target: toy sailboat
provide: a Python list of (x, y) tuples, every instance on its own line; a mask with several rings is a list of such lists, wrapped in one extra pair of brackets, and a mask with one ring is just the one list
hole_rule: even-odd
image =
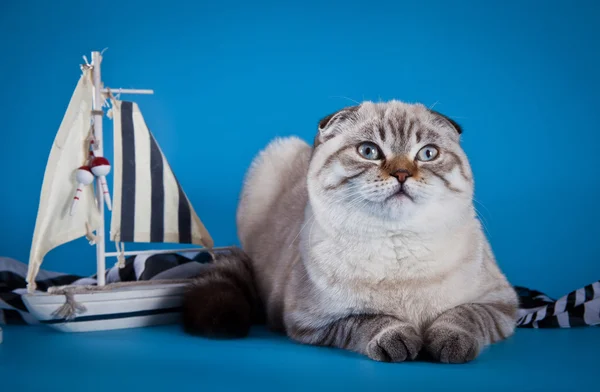
[[(193, 244), (213, 251), (213, 241), (176, 178), (156, 140), (146, 125), (139, 107), (135, 102), (118, 100), (113, 94), (153, 94), (152, 90), (105, 89), (101, 80), (101, 53), (92, 51), (92, 62), (81, 65), (82, 73), (75, 88), (52, 146), (45, 171), (30, 255), (27, 278), (28, 290), (22, 299), (32, 315), (42, 323), (66, 332), (79, 332), (139, 327), (177, 322), (183, 294), (189, 280), (106, 283), (106, 258), (115, 257), (122, 266), (125, 256), (203, 250), (199, 248), (167, 250), (126, 251), (118, 246), (126, 242), (139, 243), (170, 243)], [(37, 290), (35, 280), (45, 255), (52, 249), (84, 236), (96, 247), (97, 281), (95, 285), (52, 287), (45, 292)], [(112, 102), (108, 115), (113, 121), (113, 167), (103, 154), (102, 120), (104, 112), (102, 108), (107, 101)], [(117, 252), (105, 252), (105, 205), (111, 213), (110, 240), (116, 244)], [(110, 194), (105, 177), (113, 169), (113, 199)]]

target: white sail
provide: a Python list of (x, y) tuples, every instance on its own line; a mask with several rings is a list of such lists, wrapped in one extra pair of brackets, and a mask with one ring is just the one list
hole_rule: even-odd
[(73, 93), (51, 149), (46, 167), (40, 196), (35, 228), (30, 253), (27, 278), (29, 292), (33, 292), (36, 287), (35, 280), (45, 255), (51, 250), (63, 244), (84, 236), (92, 230), (97, 229), (99, 224), (99, 212), (92, 185), (85, 186), (78, 195), (79, 199), (74, 215), (70, 215), (70, 208), (78, 186), (75, 176), (77, 169), (85, 164), (89, 151), (86, 140), (90, 132), (92, 109), (93, 86), (90, 69), (85, 67)]
[(110, 234), (112, 241), (119, 242), (152, 243), (185, 243), (213, 247), (213, 240), (196, 213), (170, 167), (167, 160), (147, 126), (136, 102), (113, 100), (112, 114), (114, 123), (114, 144), (113, 205)]

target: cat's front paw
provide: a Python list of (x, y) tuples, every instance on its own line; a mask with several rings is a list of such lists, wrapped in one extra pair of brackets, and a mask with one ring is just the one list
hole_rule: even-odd
[(480, 344), (476, 338), (464, 331), (455, 329), (437, 327), (427, 331), (425, 335), (425, 348), (435, 359), (443, 363), (463, 363), (471, 361), (477, 357), (480, 351)]
[(389, 362), (402, 362), (408, 360), (414, 360), (417, 356), (422, 346), (422, 340), (415, 328), (405, 323), (399, 323), (385, 328), (375, 335), (367, 345), (367, 353), (368, 357), (376, 361)]

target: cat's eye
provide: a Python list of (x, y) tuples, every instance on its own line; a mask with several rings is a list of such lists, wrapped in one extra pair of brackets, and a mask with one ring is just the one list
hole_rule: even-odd
[(366, 159), (371, 160), (376, 160), (381, 159), (382, 155), (382, 154), (379, 149), (379, 148), (376, 144), (368, 142), (367, 142), (360, 144), (358, 147), (358, 153), (363, 157)]
[(425, 162), (430, 161), (436, 158), (439, 154), (439, 152), (437, 148), (433, 146), (425, 146), (418, 152), (416, 158), (421, 161)]

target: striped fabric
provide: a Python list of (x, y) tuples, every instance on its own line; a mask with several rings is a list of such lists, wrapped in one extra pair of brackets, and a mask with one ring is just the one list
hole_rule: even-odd
[(111, 222), (111, 240), (117, 242), (156, 243), (192, 243), (212, 248), (212, 240), (194, 210), (154, 137), (148, 128), (136, 103), (125, 101), (117, 101), (113, 109), (114, 131), (114, 203)]
[[(525, 328), (564, 328), (600, 325), (600, 280), (555, 300), (538, 291), (516, 286), (520, 299), (518, 327)], [(208, 252), (201, 251), (178, 254), (174, 253), (150, 255), (140, 255), (128, 257), (124, 268), (113, 267), (106, 272), (106, 282), (142, 281), (157, 279), (187, 279), (195, 276), (212, 261), (212, 257)], [(0, 324), (37, 324), (36, 320), (29, 314), (20, 296), (26, 293), (26, 277), (27, 265), (13, 259), (0, 257)], [(37, 279), (37, 291), (46, 291), (50, 286), (71, 285), (83, 285), (96, 284), (95, 276), (85, 277), (40, 270)]]
[(557, 300), (550, 298), (541, 292), (520, 287), (516, 287), (522, 302), (522, 307), (520, 310), (518, 325), (524, 328), (565, 328), (600, 324), (600, 281), (597, 281), (584, 287), (571, 292)]

